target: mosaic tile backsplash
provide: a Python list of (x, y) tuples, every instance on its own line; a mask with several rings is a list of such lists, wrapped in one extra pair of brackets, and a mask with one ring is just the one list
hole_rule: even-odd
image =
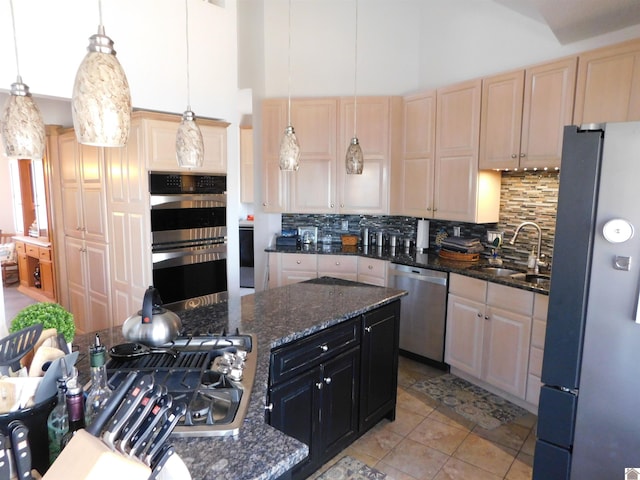
[[(559, 182), (559, 172), (502, 172), (500, 214), (498, 224), (479, 224), (430, 220), (430, 246), (434, 247), (436, 232), (443, 227), (449, 235), (453, 235), (453, 227), (460, 227), (460, 236), (478, 238), (485, 242), (487, 230), (504, 231), (504, 243), (499, 253), (505, 261), (526, 266), (528, 254), (533, 246), (537, 245), (537, 230), (532, 227), (523, 227), (514, 245), (508, 244), (520, 222), (529, 221), (537, 223), (542, 229), (542, 253), (547, 259), (552, 256)], [(290, 214), (282, 214), (282, 229), (294, 229), (300, 226), (318, 226), (318, 240), (330, 235), (332, 243), (340, 243), (342, 234), (354, 234), (359, 236), (363, 228), (369, 228), (370, 232), (382, 231), (388, 234), (395, 234), (403, 239), (408, 238), (415, 242), (418, 218), (401, 216)], [(488, 247), (486, 254), (491, 253)]]

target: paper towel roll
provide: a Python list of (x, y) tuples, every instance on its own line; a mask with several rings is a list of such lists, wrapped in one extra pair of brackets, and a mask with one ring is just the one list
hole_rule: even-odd
[(418, 252), (422, 252), (426, 251), (429, 247), (429, 220), (420, 219), (418, 221), (417, 232), (416, 249)]

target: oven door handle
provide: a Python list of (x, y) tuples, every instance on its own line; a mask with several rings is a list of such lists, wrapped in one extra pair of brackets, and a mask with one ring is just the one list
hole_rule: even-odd
[(193, 250), (167, 251), (152, 253), (153, 269), (162, 268), (159, 264), (164, 263), (164, 266), (184, 265), (227, 259), (227, 247), (225, 243), (212, 248)]
[(227, 203), (227, 198), (225, 194), (208, 194), (204, 195), (150, 195), (150, 204), (153, 209), (167, 209), (215, 207), (225, 207)]

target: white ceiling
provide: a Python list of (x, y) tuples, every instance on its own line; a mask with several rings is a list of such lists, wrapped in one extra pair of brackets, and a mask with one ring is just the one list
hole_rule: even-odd
[(547, 24), (561, 44), (567, 44), (628, 27), (634, 25), (640, 24), (640, 1), (636, 0), (493, 0), (498, 3), (517, 12), (541, 22)]

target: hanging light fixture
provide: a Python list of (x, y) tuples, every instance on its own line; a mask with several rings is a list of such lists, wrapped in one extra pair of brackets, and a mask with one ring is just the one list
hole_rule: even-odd
[(21, 159), (40, 159), (44, 156), (45, 140), (45, 129), (41, 114), (37, 105), (30, 94), (28, 86), (23, 83), (19, 71), (17, 40), (13, 5), (14, 1), (10, 0), (11, 15), (13, 30), (17, 77), (16, 82), (11, 85), (11, 94), (6, 101), (2, 116), (2, 139), (7, 157)]
[(291, 123), (291, 0), (289, 0), (288, 27), (288, 123), (280, 143), (279, 160), (279, 168), (283, 171), (297, 171), (299, 167), (300, 147), (293, 127)]
[(358, 50), (358, 0), (355, 0), (355, 51), (354, 74), (354, 134), (347, 149), (345, 160), (346, 170), (347, 174), (362, 174), (364, 161), (363, 153), (356, 134), (357, 130), (357, 72)]
[(131, 117), (131, 100), (130, 91), (126, 76), (116, 56), (112, 40), (106, 35), (102, 20), (101, 0), (99, 0), (99, 20), (98, 33), (90, 37), (87, 53), (77, 71), (72, 94), (72, 109), (73, 123), (78, 143), (89, 145), (107, 147), (121, 147), (127, 144), (130, 129)]
[(190, 106), (190, 86), (189, 63), (189, 25), (188, 0), (185, 0), (186, 24), (185, 30), (186, 34), (186, 56), (187, 78), (187, 109), (183, 114), (181, 122), (179, 126), (176, 138), (176, 153), (179, 167), (193, 168), (202, 167), (204, 158), (204, 146), (201, 132), (195, 120), (195, 115)]

